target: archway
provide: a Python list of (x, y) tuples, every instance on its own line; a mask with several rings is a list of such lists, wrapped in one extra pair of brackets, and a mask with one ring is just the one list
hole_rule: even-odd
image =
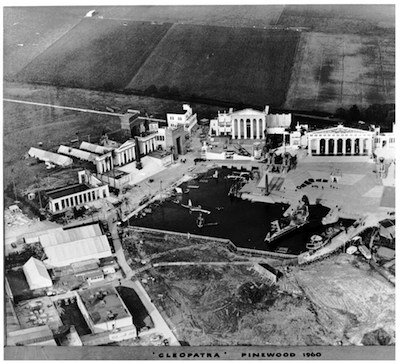
[(239, 124), (237, 119), (234, 119), (234, 128), (235, 132), (233, 136), (235, 140), (236, 138), (237, 140), (240, 131), (239, 128)]
[(318, 154), (324, 155), (326, 151), (325, 144), (325, 139), (320, 139), (319, 147), (319, 151), (320, 153)]
[(345, 147), (346, 155), (350, 155), (351, 153), (351, 148), (352, 140), (348, 138), (347, 140), (346, 138), (346, 145)]
[(343, 139), (338, 139), (337, 142), (337, 154), (339, 155), (343, 155)]
[(328, 153), (329, 155), (333, 155), (334, 153), (334, 146), (335, 142), (334, 139), (329, 139), (328, 142)]
[(246, 132), (245, 134), (246, 138), (250, 138), (251, 136), (251, 121), (250, 119), (246, 119)]
[(259, 138), (262, 139), (264, 138), (264, 134), (263, 125), (262, 119), (259, 119)]
[(240, 138), (244, 138), (244, 120), (242, 119), (240, 119), (239, 124), (239, 132)]
[(359, 155), (360, 153), (360, 140), (361, 139), (357, 138), (354, 143), (355, 143), (354, 152), (355, 155)]

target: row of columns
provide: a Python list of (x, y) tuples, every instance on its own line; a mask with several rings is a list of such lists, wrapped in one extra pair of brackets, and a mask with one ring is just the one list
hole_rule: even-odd
[(108, 196), (106, 188), (101, 190), (97, 189), (95, 190), (85, 191), (81, 193), (77, 194), (73, 196), (67, 196), (63, 198), (56, 202), (52, 202), (54, 212), (63, 210), (67, 208), (72, 208), (81, 204), (104, 198)]
[(107, 157), (99, 159), (96, 158), (96, 166), (97, 172), (101, 174), (111, 170), (114, 168), (113, 161), (111, 154), (107, 156)]
[[(258, 119), (233, 119), (231, 123), (231, 134), (233, 139), (263, 139), (264, 131), (266, 127), (266, 122), (265, 118), (257, 120)], [(249, 136), (247, 128), (248, 122), (250, 125), (250, 134)]]
[[(323, 144), (324, 150), (323, 154), (329, 154), (329, 143), (331, 139), (333, 142), (333, 149), (332, 154), (335, 155), (341, 154), (339, 155), (352, 154), (350, 155), (359, 154), (364, 154), (364, 143), (366, 143), (365, 146), (366, 152), (369, 154), (371, 151), (372, 143), (370, 139), (362, 138), (310, 138), (309, 145), (312, 150), (313, 142), (315, 139), (317, 142), (315, 154), (320, 156), (321, 152), (321, 148)], [(348, 141), (350, 141), (350, 153), (347, 152)], [(358, 140), (358, 150), (355, 148)], [(341, 148), (339, 148), (339, 141), (341, 141)]]
[(116, 152), (116, 165), (118, 165), (120, 166), (128, 163), (135, 160), (135, 150), (134, 146), (130, 148), (120, 152)]

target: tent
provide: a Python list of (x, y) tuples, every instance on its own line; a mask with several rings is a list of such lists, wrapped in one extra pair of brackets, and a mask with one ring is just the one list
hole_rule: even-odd
[(23, 269), (25, 275), (29, 286), (31, 290), (47, 288), (52, 286), (52, 281), (45, 266), (43, 262), (33, 257), (32, 257), (24, 264)]

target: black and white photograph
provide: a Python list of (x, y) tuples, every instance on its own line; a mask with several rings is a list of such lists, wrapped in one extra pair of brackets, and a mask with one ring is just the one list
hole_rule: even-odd
[(394, 3), (274, 3), (114, 5), (91, 4), (3, 5), (3, 83), (2, 122), (4, 360), (302, 360), (395, 359), (395, 199), (396, 138), (400, 135), (395, 119), (395, 62), (396, 8)]

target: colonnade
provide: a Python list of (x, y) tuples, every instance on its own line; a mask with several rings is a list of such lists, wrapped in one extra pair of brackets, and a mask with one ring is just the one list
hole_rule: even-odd
[(61, 211), (68, 208), (72, 208), (79, 205), (100, 199), (105, 198), (109, 196), (108, 186), (102, 186), (95, 189), (86, 190), (82, 192), (76, 194), (63, 197), (50, 201), (50, 209), (54, 212)]
[(231, 131), (232, 139), (264, 139), (264, 131), (266, 128), (266, 122), (265, 118), (259, 118), (258, 120), (254, 118), (252, 119), (246, 118), (248, 119), (240, 119), (235, 118), (232, 121)]
[(316, 137), (309, 140), (309, 149), (310, 154), (315, 155), (369, 155), (372, 150), (372, 140), (369, 138), (354, 137), (332, 138), (324, 138)]

